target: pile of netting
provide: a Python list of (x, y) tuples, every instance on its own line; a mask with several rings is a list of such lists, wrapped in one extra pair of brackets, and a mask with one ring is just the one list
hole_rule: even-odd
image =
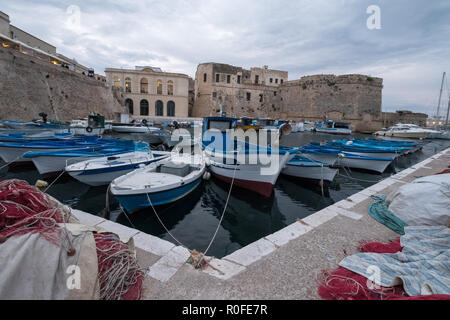
[(98, 260), (100, 291), (100, 299), (107, 300), (136, 300), (141, 299), (144, 275), (143, 271), (137, 264), (134, 252), (125, 244), (121, 242), (118, 236), (112, 233), (94, 233), (94, 237), (96, 244), (96, 248)]
[(0, 241), (4, 242), (8, 237), (22, 235), (28, 233), (40, 233), (45, 239), (58, 246), (62, 244), (62, 238), (63, 228), (59, 227), (58, 223), (68, 222), (70, 214), (60, 206), (46, 194), (24, 181), (14, 179), (8, 180), (0, 181)]
[[(29, 233), (38, 233), (48, 241), (59, 247), (65, 248), (70, 256), (75, 253), (70, 241), (69, 232), (65, 227), (66, 223), (77, 223), (76, 219), (70, 214), (70, 209), (37, 188), (29, 185), (26, 181), (13, 179), (0, 181), (0, 243), (6, 242), (8, 238)], [(93, 232), (96, 248), (98, 264), (98, 275), (100, 299), (140, 299), (142, 294), (144, 274), (137, 264), (135, 253), (126, 244), (121, 241), (117, 235), (111, 233)]]
[[(339, 268), (331, 272), (324, 271), (318, 279), (319, 283), (318, 293), (323, 299), (332, 300), (442, 300), (446, 300), (450, 297), (446, 295), (438, 295), (408, 296), (401, 285), (390, 287), (386, 287), (378, 286), (365, 277), (340, 266)], [(376, 242), (364, 242), (359, 245), (358, 250), (362, 252), (385, 253), (394, 253), (402, 251), (399, 238), (387, 244)]]

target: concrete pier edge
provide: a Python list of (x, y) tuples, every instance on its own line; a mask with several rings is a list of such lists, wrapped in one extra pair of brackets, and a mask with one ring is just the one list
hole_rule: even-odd
[[(400, 186), (417, 178), (417, 173), (422, 170), (430, 171), (432, 175), (447, 168), (450, 162), (444, 158), (450, 158), (450, 147), (431, 157), (381, 181), (351, 196), (297, 221), (274, 233), (266, 236), (220, 259), (212, 257), (209, 263), (212, 267), (195, 271), (201, 272), (222, 280), (227, 280), (246, 270), (251, 265), (257, 262), (266, 256), (275, 252), (292, 241), (327, 223), (339, 216), (354, 220), (360, 220), (364, 215), (353, 209), (374, 195), (396, 184)], [(84, 224), (99, 227), (119, 235), (122, 240), (133, 238), (136, 248), (144, 254), (150, 254), (151, 265), (148, 266), (147, 276), (162, 282), (168, 282), (185, 264), (190, 254), (187, 249), (170, 242), (134, 229), (76, 209), (71, 209), (73, 214)], [(427, 165), (436, 160), (444, 160), (445, 167), (441, 166), (435, 169)], [(374, 219), (373, 224), (379, 224)]]

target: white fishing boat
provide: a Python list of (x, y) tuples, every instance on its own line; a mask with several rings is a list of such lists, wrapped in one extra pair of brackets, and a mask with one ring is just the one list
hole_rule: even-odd
[(384, 131), (378, 131), (373, 134), (377, 136), (394, 137), (404, 138), (423, 139), (427, 138), (431, 134), (430, 130), (424, 129), (417, 125), (413, 124), (403, 124), (399, 123), (391, 127)]
[(66, 172), (74, 178), (83, 183), (93, 186), (97, 186), (106, 185), (116, 178), (128, 173), (140, 167), (168, 158), (171, 154), (169, 152), (157, 151), (144, 152), (140, 151), (135, 151), (126, 153), (86, 160), (69, 165), (65, 167)]
[(351, 126), (350, 128), (351, 123), (347, 122), (333, 121), (321, 121), (316, 124), (315, 129), (316, 132), (335, 134), (350, 135), (352, 132)]
[(94, 136), (98, 136), (103, 134), (105, 130), (105, 120), (103, 116), (99, 114), (89, 114), (87, 121), (83, 119), (76, 120), (72, 120), (70, 126), (70, 131), (75, 135), (79, 135), (83, 136), (87, 135)]
[(336, 163), (336, 166), (360, 169), (377, 172), (378, 173), (383, 173), (395, 158), (382, 158), (362, 156), (347, 152), (341, 152)]
[(161, 130), (159, 128), (142, 125), (125, 125), (127, 124), (119, 125), (114, 125), (113, 123), (112, 128), (113, 132), (122, 133), (150, 133), (153, 131), (157, 131)]
[(323, 184), (328, 184), (333, 181), (337, 173), (338, 169), (330, 168), (328, 164), (321, 162), (312, 160), (307, 158), (300, 155), (295, 155), (286, 165), (282, 170), (281, 174), (285, 175), (303, 179), (311, 180), (316, 181), (321, 181), (325, 183)]
[(162, 205), (174, 202), (186, 196), (194, 190), (201, 182), (205, 169), (205, 162), (202, 155), (175, 154), (168, 158), (135, 170), (112, 181), (110, 187), (111, 192), (127, 212), (131, 213), (147, 207)]
[[(210, 117), (204, 118), (203, 135), (203, 145), (206, 146), (205, 151), (210, 167), (211, 172), (215, 177), (228, 183), (232, 182), (236, 186), (253, 191), (266, 197), (270, 197), (274, 185), (285, 164), (291, 159), (298, 150), (288, 149), (283, 149), (277, 150), (262, 146), (254, 145), (248, 145), (244, 147), (242, 151), (235, 150), (226, 144), (231, 142), (227, 129), (231, 129), (237, 124), (237, 119), (221, 117)], [(270, 153), (269, 163), (266, 164), (261, 161), (261, 155), (265, 156)], [(219, 145), (216, 142), (220, 140), (225, 140), (225, 145)]]

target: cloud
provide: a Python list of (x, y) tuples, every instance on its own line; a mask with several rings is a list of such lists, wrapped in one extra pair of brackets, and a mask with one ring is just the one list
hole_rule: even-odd
[[(214, 61), (246, 67), (268, 65), (273, 68), (289, 71), (290, 80), (309, 74), (326, 73), (342, 74), (361, 73), (384, 78), (383, 108), (387, 110), (409, 109), (433, 114), (436, 108), (442, 71), (450, 70), (449, 54), (450, 50), (450, 2), (443, 0), (437, 0), (425, 3), (420, 0), (345, 0), (253, 1), (191, 0), (141, 1), (119, 0), (69, 1), (43, 0), (30, 5), (28, 1), (16, 0), (4, 4), (2, 10), (8, 14), (13, 24), (55, 45), (60, 53), (75, 58), (82, 64), (94, 67), (97, 72), (101, 72), (107, 67), (132, 67), (136, 65), (154, 65), (171, 72), (183, 72), (193, 77), (198, 63)], [(366, 8), (373, 3), (381, 8), (381, 30), (369, 30), (366, 26)], [(73, 22), (73, 8), (80, 8), (79, 24)]]

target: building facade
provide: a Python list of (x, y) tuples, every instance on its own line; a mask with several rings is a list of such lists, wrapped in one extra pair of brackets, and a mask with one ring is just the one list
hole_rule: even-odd
[(238, 117), (246, 116), (251, 117), (265, 117), (269, 111), (267, 107), (277, 94), (279, 88), (288, 78), (288, 73), (284, 71), (272, 70), (266, 66), (262, 68), (252, 68), (249, 70), (225, 64), (211, 63), (205, 63), (199, 65), (196, 72), (195, 83), (195, 100), (193, 110), (193, 116), (198, 117), (217, 115), (220, 109), (229, 116)]
[(382, 102), (382, 79), (357, 74), (337, 76), (333, 75), (316, 75), (303, 77), (297, 80), (288, 81), (288, 72), (269, 69), (266, 65), (262, 68), (252, 68), (248, 70), (230, 65), (214, 63), (206, 63), (198, 65), (195, 81), (195, 98), (193, 115), (199, 117), (217, 115), (220, 110), (229, 116), (236, 117), (272, 118), (302, 121), (315, 121), (324, 119), (348, 121), (352, 122), (353, 128), (358, 131), (375, 131), (381, 128), (382, 124), (381, 110)]
[(123, 105), (127, 107), (130, 115), (134, 118), (157, 117), (188, 117), (189, 93), (189, 77), (183, 74), (162, 72), (161, 69), (147, 66), (136, 66), (135, 69), (124, 69), (106, 68), (105, 71), (107, 84), (115, 89), (120, 91), (123, 97)]

